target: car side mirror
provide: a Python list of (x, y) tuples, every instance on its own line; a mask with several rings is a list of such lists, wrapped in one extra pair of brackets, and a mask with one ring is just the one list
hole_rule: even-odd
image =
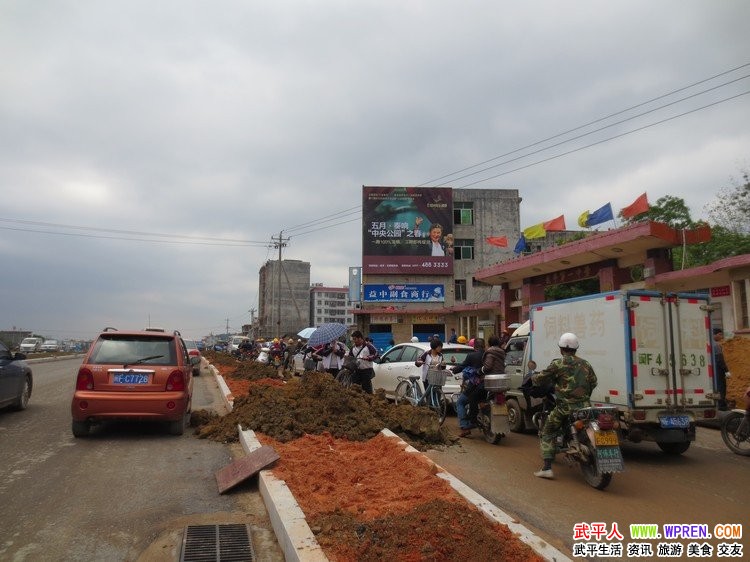
[(26, 354), (20, 352), (16, 352), (12, 357), (13, 360), (24, 360), (27, 358)]

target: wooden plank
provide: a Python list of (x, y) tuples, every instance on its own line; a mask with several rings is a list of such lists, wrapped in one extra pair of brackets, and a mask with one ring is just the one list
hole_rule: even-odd
[(267, 467), (271, 465), (280, 458), (277, 452), (270, 446), (263, 446), (251, 452), (245, 457), (236, 460), (216, 472), (215, 475), (218, 487), (219, 493), (222, 494)]

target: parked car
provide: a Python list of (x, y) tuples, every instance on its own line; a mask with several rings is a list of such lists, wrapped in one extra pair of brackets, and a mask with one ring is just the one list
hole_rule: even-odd
[(197, 342), (193, 340), (184, 340), (188, 353), (189, 357), (198, 357), (198, 362), (192, 366), (192, 372), (194, 376), (200, 376), (201, 353), (199, 348)]
[(24, 410), (27, 406), (33, 389), (33, 379), (31, 369), (25, 361), (26, 357), (23, 353), (18, 352), (13, 354), (5, 344), (0, 341), (0, 409), (8, 406), (17, 410)]
[(236, 354), (239, 352), (239, 345), (246, 341), (250, 341), (250, 338), (245, 336), (233, 336), (229, 342), (227, 350), (229, 353)]
[[(386, 351), (373, 366), (375, 376), (372, 381), (373, 389), (381, 388), (385, 390), (387, 396), (393, 397), (399, 381), (398, 376), (407, 377), (411, 375), (421, 375), (422, 368), (415, 365), (415, 361), (426, 351), (430, 349), (429, 343), (423, 342), (411, 342), (398, 344)], [(444, 360), (448, 368), (462, 364), (468, 353), (473, 352), (473, 347), (460, 344), (444, 344), (443, 349)], [(449, 372), (446, 383), (443, 387), (443, 391), (449, 401), (452, 394), (459, 392), (462, 377), (460, 373), (455, 375)]]
[(40, 351), (42, 344), (44, 340), (42, 338), (34, 337), (28, 337), (23, 339), (19, 347), (20, 352), (26, 354)]
[(41, 346), (41, 351), (46, 352), (56, 352), (60, 351), (60, 344), (57, 340), (49, 339), (44, 341), (44, 342)]
[(187, 348), (179, 332), (153, 331), (122, 331), (107, 327), (97, 338), (84, 358), (78, 372), (75, 389), (71, 405), (73, 436), (78, 437), (88, 435), (91, 425), (108, 420), (150, 420), (167, 422), (170, 434), (181, 435), (184, 431), (187, 414), (191, 411), (193, 386), (192, 368), (201, 358), (189, 356)]

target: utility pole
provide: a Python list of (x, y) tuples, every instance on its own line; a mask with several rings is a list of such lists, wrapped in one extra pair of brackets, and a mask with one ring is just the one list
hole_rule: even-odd
[(277, 280), (277, 304), (276, 332), (275, 337), (280, 337), (281, 335), (280, 331), (281, 315), (281, 278), (282, 256), (282, 248), (286, 246), (289, 238), (283, 239), (283, 231), (280, 231), (278, 239), (272, 237), (271, 239), (274, 245), (274, 248), (278, 248), (279, 252), (278, 257)]

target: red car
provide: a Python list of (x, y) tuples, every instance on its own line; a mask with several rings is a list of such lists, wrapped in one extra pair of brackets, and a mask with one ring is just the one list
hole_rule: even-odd
[(185, 345), (187, 349), (188, 353), (191, 358), (196, 357), (198, 358), (198, 362), (194, 364), (192, 370), (193, 376), (200, 376), (201, 354), (197, 342), (193, 340), (184, 340)]
[(192, 370), (200, 361), (200, 357), (190, 357), (186, 346), (179, 332), (168, 333), (162, 330), (130, 331), (121, 331), (108, 327), (99, 336), (86, 355), (78, 371), (75, 390), (71, 406), (73, 435), (78, 438), (88, 435), (91, 425), (108, 420), (149, 420), (166, 422), (170, 433), (176, 435), (183, 434), (187, 416), (191, 409), (193, 385)]

